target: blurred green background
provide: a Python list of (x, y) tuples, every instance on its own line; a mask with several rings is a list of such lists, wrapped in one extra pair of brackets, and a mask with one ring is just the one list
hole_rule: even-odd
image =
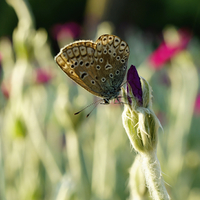
[[(158, 155), (167, 189), (172, 199), (180, 199), (195, 200), (200, 199), (200, 91), (200, 4), (199, 0), (137, 0), (133, 1), (129, 0), (118, 1), (114, 0), (58, 0), (54, 1), (40, 0), (0, 0), (0, 82), (1, 86), (0, 101), (0, 200), (7, 200), (69, 200), (114, 200), (130, 199), (128, 186), (129, 170), (134, 160), (136, 154), (132, 149), (122, 125), (121, 115), (123, 110), (123, 105), (111, 104), (107, 106), (99, 105), (92, 113), (89, 118), (84, 118), (91, 109), (87, 109), (75, 117), (73, 114), (93, 102), (96, 98), (70, 80), (59, 68), (54, 61), (54, 57), (63, 46), (78, 39), (91, 39), (95, 41), (99, 35), (106, 33), (117, 35), (127, 42), (130, 48), (129, 66), (132, 64), (136, 66), (140, 75), (150, 82), (153, 89), (153, 109), (160, 120), (164, 131), (160, 130), (158, 150)], [(143, 192), (140, 199), (150, 199), (148, 192)]]

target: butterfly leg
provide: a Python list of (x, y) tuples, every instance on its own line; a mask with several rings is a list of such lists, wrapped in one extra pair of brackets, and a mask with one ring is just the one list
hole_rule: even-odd
[(110, 104), (108, 99), (103, 99), (103, 102), (99, 104), (105, 104), (103, 105)]
[(117, 100), (118, 101), (113, 103), (118, 104), (122, 104), (123, 105), (128, 103), (122, 102), (118, 99), (120, 98), (124, 98), (121, 96), (119, 96), (116, 98)]

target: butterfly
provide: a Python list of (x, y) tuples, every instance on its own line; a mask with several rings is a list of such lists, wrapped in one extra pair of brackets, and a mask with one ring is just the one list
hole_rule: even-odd
[(58, 54), (55, 58), (56, 62), (63, 71), (74, 81), (82, 87), (94, 95), (103, 98), (105, 104), (108, 104), (111, 99), (118, 98), (119, 93), (126, 73), (129, 54), (129, 48), (127, 43), (115, 35), (103, 34), (94, 42), (90, 40), (80, 40), (69, 44), (62, 48)]

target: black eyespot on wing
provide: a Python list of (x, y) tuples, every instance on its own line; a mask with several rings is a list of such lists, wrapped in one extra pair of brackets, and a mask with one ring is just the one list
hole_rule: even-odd
[(117, 56), (116, 60), (119, 61), (120, 60), (120, 56)]
[(111, 66), (113, 65), (108, 64), (106, 65), (105, 66), (106, 71), (107, 70), (113, 67)]
[(110, 78), (113, 78), (113, 74), (111, 72), (109, 75)]
[(105, 82), (106, 80), (105, 76), (104, 78), (103, 76), (101, 79), (102, 82)]
[(87, 68), (89, 66), (89, 62), (86, 62), (85, 66), (86, 65)]
[(101, 58), (98, 60), (102, 63), (103, 62), (103, 58)]
[(119, 75), (120, 71), (118, 70), (116, 70), (115, 74), (118, 75)]
[(80, 77), (81, 79), (85, 79), (83, 78), (88, 75), (86, 72), (83, 72)]
[(96, 69), (99, 70), (100, 70), (101, 66), (100, 68), (100, 65), (96, 65)]

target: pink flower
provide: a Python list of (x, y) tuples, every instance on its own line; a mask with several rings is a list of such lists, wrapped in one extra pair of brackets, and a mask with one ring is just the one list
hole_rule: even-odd
[(173, 44), (169, 44), (164, 41), (161, 44), (150, 56), (149, 59), (149, 61), (151, 65), (154, 69), (158, 69), (162, 68), (163, 65), (179, 52), (187, 47), (188, 44), (191, 38), (191, 34), (189, 31), (181, 29), (181, 30), (178, 31), (179, 41), (172, 45)]
[(81, 27), (76, 23), (74, 22), (70, 22), (68, 23), (62, 24), (58, 24), (54, 26), (53, 25), (52, 32), (53, 38), (56, 40), (61, 40), (63, 38), (70, 37), (75, 38), (79, 37), (81, 31)]
[(38, 68), (36, 71), (36, 83), (48, 83), (52, 78), (52, 74), (48, 71), (46, 69)]
[(10, 84), (11, 83), (7, 82), (8, 83), (2, 82), (1, 87), (1, 91), (5, 98), (8, 99), (9, 99), (10, 95)]
[(198, 94), (196, 99), (194, 108), (194, 112), (196, 115), (200, 115), (200, 94)]
[(0, 51), (0, 76), (2, 72), (2, 56)]

